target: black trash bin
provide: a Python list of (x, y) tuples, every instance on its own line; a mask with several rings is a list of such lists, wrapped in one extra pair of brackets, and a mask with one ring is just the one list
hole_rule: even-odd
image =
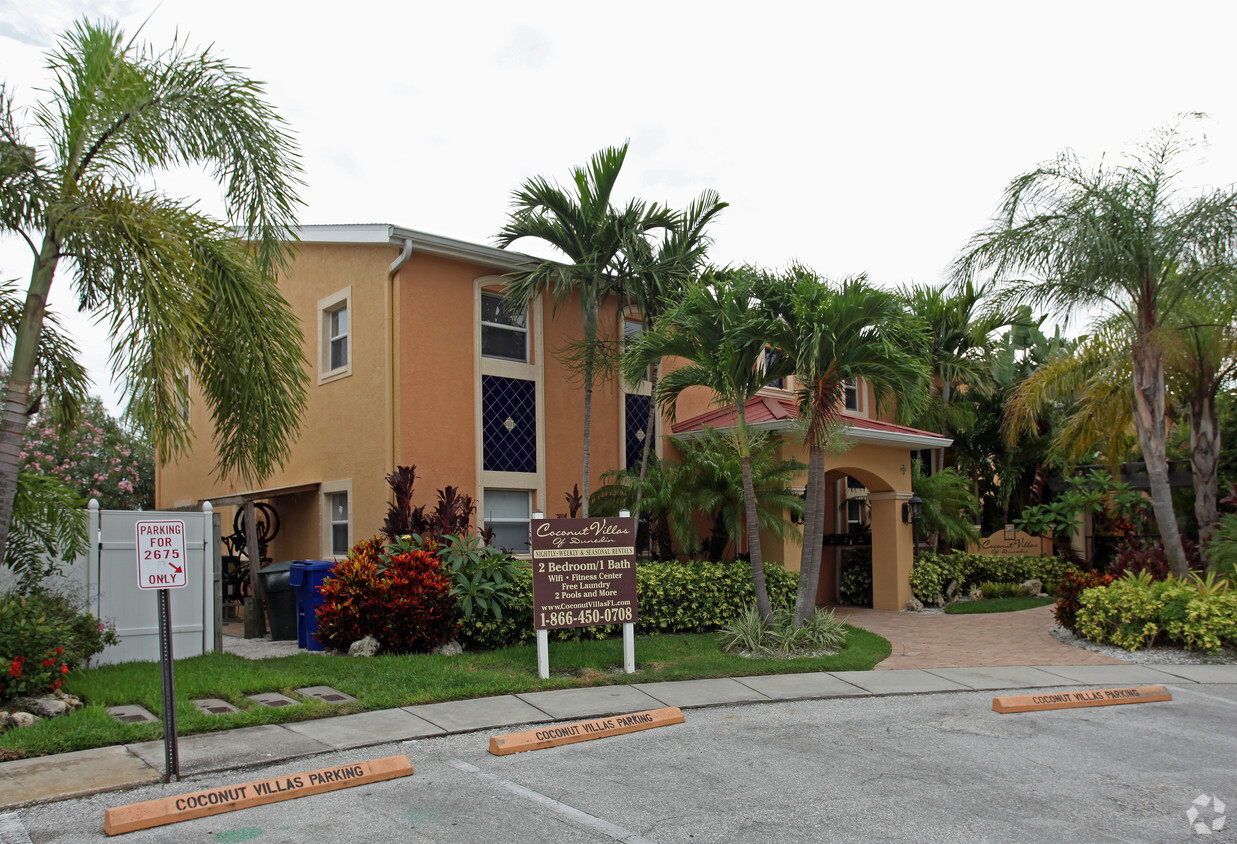
[(272, 640), (297, 640), (297, 611), (296, 594), (290, 582), (290, 568), (293, 561), (285, 561), (272, 564), (260, 570), (259, 575), (264, 593)]

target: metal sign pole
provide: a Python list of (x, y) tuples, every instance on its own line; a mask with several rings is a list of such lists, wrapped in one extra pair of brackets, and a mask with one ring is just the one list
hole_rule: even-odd
[(175, 700), (172, 633), (170, 615), (170, 601), (167, 589), (158, 589), (157, 593), (162, 682), (164, 739), (165, 747), (165, 773), (163, 781), (167, 783), (174, 778), (178, 782), (180, 777), (178, 751)]

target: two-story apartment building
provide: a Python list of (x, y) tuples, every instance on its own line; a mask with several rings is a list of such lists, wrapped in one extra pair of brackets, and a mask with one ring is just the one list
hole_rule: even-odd
[[(583, 389), (555, 352), (580, 336), (579, 307), (569, 301), (555, 310), (548, 301), (535, 301), (525, 314), (513, 310), (502, 298), (504, 275), (530, 260), (521, 254), (383, 224), (301, 227), (298, 253), (280, 279), (280, 289), (301, 321), (311, 379), (306, 413), (289, 461), (257, 490), (241, 489), (215, 478), (208, 415), (202, 403), (191, 401), (188, 411), (197, 435), (189, 455), (157, 470), (157, 507), (188, 507), (209, 499), (225, 506), (247, 498), (268, 503), (279, 513), (280, 529), (267, 552), (274, 559), (332, 559), (379, 530), (391, 499), (385, 476), (401, 464), (418, 468), (414, 504), (433, 504), (436, 490), (452, 484), (475, 498), (479, 520), (494, 528), (497, 545), (518, 548), (525, 542), (532, 511), (566, 512), (564, 497), (581, 480)], [(829, 467), (843, 503), (847, 476), (865, 485), (870, 500), (878, 607), (900, 609), (909, 597), (910, 527), (902, 523), (901, 504), (910, 497), (910, 450), (940, 448), (949, 440), (874, 419), (863, 403), (871, 398), (857, 386), (850, 427), (857, 445)], [(592, 410), (591, 484), (595, 490), (603, 471), (632, 464), (639, 457), (649, 398), (648, 384), (630, 390), (613, 381), (596, 385)], [(702, 390), (681, 399), (675, 426), (655, 439), (657, 451), (673, 460), (673, 436), (689, 436), (704, 423), (720, 428), (732, 423)], [(807, 460), (791, 431), (794, 403), (790, 391), (771, 386), (749, 409), (749, 420), (784, 435), (786, 452)], [(639, 317), (611, 299), (602, 313), (602, 322), (616, 337), (639, 328)], [(798, 543), (767, 540), (764, 557), (798, 568)], [(821, 601), (833, 600), (832, 556), (823, 567)], [(844, 504), (830, 503), (844, 530), (850, 512)]]

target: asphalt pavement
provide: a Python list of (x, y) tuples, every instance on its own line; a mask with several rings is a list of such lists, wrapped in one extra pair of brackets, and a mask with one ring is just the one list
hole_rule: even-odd
[[(412, 776), (127, 834), (127, 840), (246, 841), (695, 841), (820, 840), (1161, 841), (1194, 839), (1188, 810), (1215, 828), (1207, 840), (1235, 840), (1221, 808), (1237, 802), (1237, 669), (1234, 665), (1087, 665), (811, 673), (572, 689), (436, 704), (184, 737), (180, 742), (182, 781), (161, 785), (162, 741), (0, 763), (0, 843), (101, 841), (105, 808), (404, 752), (417, 772)], [(663, 707), (684, 708), (685, 724), (503, 757), (488, 754), (489, 736), (546, 724)], [(1174, 694), (1171, 702), (1010, 714), (992, 712), (994, 694), (1133, 685), (1165, 685)]]

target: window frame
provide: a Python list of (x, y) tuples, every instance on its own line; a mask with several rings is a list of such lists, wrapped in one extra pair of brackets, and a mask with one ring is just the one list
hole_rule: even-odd
[(858, 412), (860, 411), (860, 400), (859, 379), (854, 378), (844, 380), (844, 389), (843, 406), (844, 410)]
[[(530, 553), (529, 544), (531, 540), (531, 524), (535, 491), (531, 489), (519, 488), (488, 487), (483, 489), (481, 507), (481, 524), (488, 529), (493, 524), (512, 525), (525, 524), (527, 536), (524, 548), (512, 548), (512, 554), (526, 556)], [(495, 492), (502, 493), (524, 493), (527, 506), (527, 516), (523, 518), (500, 517), (493, 520), (486, 511), (486, 503), (490, 496)], [(496, 548), (500, 546), (490, 546)]]
[[(355, 520), (355, 501), (352, 488), (352, 480), (347, 480), (321, 483), (319, 488), (320, 498), (320, 547), (323, 559), (346, 557), (352, 548), (354, 540), (353, 531)], [(334, 520), (334, 498), (337, 494), (345, 496), (347, 512), (346, 520), (342, 522)], [(340, 524), (347, 524), (346, 540), (347, 546), (343, 551), (337, 551), (334, 541), (334, 528)]]
[[(489, 297), (506, 302), (505, 296), (498, 292), (482, 289), (481, 294), (480, 349), (482, 358), (520, 364), (528, 364), (530, 355), (529, 316), (527, 306), (523, 311), (523, 326), (515, 326), (504, 323), (493, 322), (484, 319), (486, 298)], [(523, 338), (523, 355), (521, 359), (486, 353), (485, 348), (485, 328), (521, 334)]]
[[(319, 322), (319, 385), (351, 375), (355, 353), (355, 344), (351, 343), (353, 333), (352, 328), (355, 321), (355, 314), (352, 308), (351, 285), (318, 302)], [(332, 354), (335, 345), (339, 341), (343, 341), (345, 361), (339, 366), (332, 366)], [(333, 324), (335, 316), (342, 311), (346, 314), (347, 325), (342, 332), (336, 333)]]

